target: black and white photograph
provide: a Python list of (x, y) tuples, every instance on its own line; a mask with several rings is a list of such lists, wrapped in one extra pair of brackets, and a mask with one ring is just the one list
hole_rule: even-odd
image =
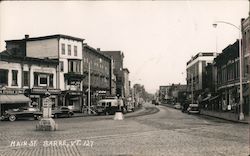
[(250, 156), (250, 53), (250, 0), (95, 0), (60, 0), (56, 1), (24, 0), (11, 1), (3, 0), (0, 3), (0, 156)]

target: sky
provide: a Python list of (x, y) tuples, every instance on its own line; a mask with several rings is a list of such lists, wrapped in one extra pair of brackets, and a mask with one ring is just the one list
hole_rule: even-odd
[(185, 78), (186, 62), (199, 52), (220, 52), (230, 44), (233, 44), (239, 36), (239, 31), (235, 28), (229, 25), (223, 24), (219, 24), (216, 29), (211, 25), (217, 21), (226, 21), (240, 27), (241, 18), (247, 18), (249, 11), (249, 2), (246, 0), (193, 0), (189, 1), (185, 0), (170, 0), (166, 1), (44, 1), (0, 1), (0, 52), (5, 49), (5, 40), (18, 39), (22, 39), (26, 33), (32, 37), (36, 37), (57, 34), (63, 34), (85, 39), (85, 43), (95, 48), (99, 48), (102, 50), (121, 50), (124, 54), (124, 68), (128, 68), (130, 72), (129, 78), (132, 84), (139, 83), (143, 85), (148, 92), (153, 93), (158, 89), (160, 85), (168, 85), (174, 83), (186, 84)]

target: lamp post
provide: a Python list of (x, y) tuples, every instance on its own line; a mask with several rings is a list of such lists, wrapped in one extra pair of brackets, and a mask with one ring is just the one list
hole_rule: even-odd
[(240, 68), (240, 85), (239, 83), (240, 87), (240, 109), (239, 120), (244, 120), (243, 105), (243, 92), (242, 77), (242, 48), (241, 43), (242, 37), (241, 30), (241, 26), (239, 26), (239, 27), (231, 23), (223, 21), (217, 21), (212, 25), (216, 28), (219, 22), (220, 23), (230, 25), (239, 30), (239, 52)]

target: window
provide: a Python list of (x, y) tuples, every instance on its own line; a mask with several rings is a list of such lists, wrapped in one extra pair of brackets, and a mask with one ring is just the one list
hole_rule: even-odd
[(49, 77), (49, 87), (53, 87), (53, 74), (50, 74)]
[(68, 45), (68, 55), (71, 55), (71, 45)]
[(48, 82), (48, 78), (47, 75), (43, 74), (40, 74), (39, 77), (38, 82), (39, 80), (39, 86), (47, 86)]
[(81, 68), (81, 61), (79, 60), (69, 60), (69, 72), (73, 72), (80, 73), (81, 69), (80, 66)]
[(27, 71), (23, 71), (23, 86), (29, 86), (29, 72)]
[(12, 70), (12, 86), (17, 86), (18, 85), (17, 82), (17, 77), (18, 71), (16, 70)]
[(60, 72), (64, 72), (64, 63), (65, 62), (61, 61), (59, 63), (60, 70), (59, 68)]
[(43, 73), (34, 73), (34, 86), (47, 87), (47, 86), (52, 87), (53, 87), (53, 74)]
[(0, 83), (1, 87), (3, 85), (8, 85), (8, 70), (2, 69), (0, 69), (0, 74), (1, 72), (0, 77)]
[(38, 73), (34, 73), (34, 86), (38, 86)]
[(77, 46), (74, 46), (74, 56), (77, 56)]
[(62, 48), (61, 46), (62, 49), (61, 50), (63, 55), (65, 55), (65, 44), (62, 44)]

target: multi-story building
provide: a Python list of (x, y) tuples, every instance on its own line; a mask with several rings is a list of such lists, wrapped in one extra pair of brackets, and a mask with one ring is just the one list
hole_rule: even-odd
[(167, 86), (160, 86), (159, 89), (159, 101), (162, 103), (167, 103), (171, 98), (170, 91), (170, 87), (172, 86), (169, 85)]
[(57, 60), (59, 63), (57, 70), (56, 78), (57, 78), (56, 82), (59, 87), (62, 91), (59, 104), (68, 106), (77, 111), (81, 110), (83, 98), (82, 86), (83, 80), (85, 76), (82, 69), (82, 51), (83, 39), (65, 35), (59, 35), (55, 35), (39, 37), (29, 38), (29, 36), (25, 34), (25, 38), (20, 40), (10, 40), (6, 41), (6, 45), (7, 51), (9, 51), (16, 55), (23, 56), (38, 58), (48, 58)]
[(165, 103), (169, 103), (173, 104), (177, 102), (183, 103), (186, 98), (187, 85), (186, 87), (186, 85), (178, 84), (171, 84), (173, 85), (164, 86), (160, 86), (159, 91), (159, 98), (160, 102)]
[[(92, 98), (91, 101), (92, 104), (96, 103), (97, 100), (106, 96), (110, 96), (111, 92), (112, 74), (112, 59), (108, 56), (100, 52), (99, 50), (89, 46), (85, 43), (83, 46), (83, 74), (84, 72), (88, 76), (89, 71), (89, 65), (90, 67), (90, 89)], [(83, 81), (83, 91), (89, 90), (88, 89), (88, 77), (86, 76)]]
[[(12, 55), (7, 51), (3, 51), (5, 52), (0, 53), (0, 110), (0, 117), (4, 111), (8, 109), (21, 107), (22, 106), (32, 106), (41, 109), (42, 105), (42, 100), (43, 102), (45, 92), (48, 91), (51, 93), (52, 107), (58, 106), (58, 96), (61, 92), (56, 83), (56, 77), (57, 71), (58, 61), (55, 60), (26, 57)], [(29, 96), (27, 97), (23, 95)]]
[[(241, 22), (242, 30), (242, 40), (243, 64), (243, 83), (245, 83), (246, 84), (244, 90), (243, 89), (244, 100), (244, 104), (247, 110), (247, 114), (250, 114), (250, 107), (249, 109), (250, 102), (249, 89), (250, 71), (250, 12), (249, 10), (249, 14), (248, 18), (244, 19), (243, 18)], [(249, 3), (249, 8), (250, 6), (250, 1)]]
[(114, 67), (114, 74), (116, 77), (116, 95), (119, 97), (124, 97), (124, 79), (123, 68), (123, 64), (124, 54), (120, 51), (100, 51), (103, 52), (105, 54), (109, 55), (114, 61), (113, 65)]
[(129, 74), (129, 70), (126, 68), (123, 69), (124, 79), (124, 95), (125, 99), (129, 98), (130, 94), (130, 89)]
[(232, 109), (236, 109), (236, 103), (239, 103), (239, 78), (240, 74), (239, 51), (239, 41), (237, 41), (232, 45), (230, 45), (221, 51), (223, 52), (217, 56), (214, 60), (215, 64), (214, 65), (217, 72), (217, 81), (216, 89), (221, 99), (220, 98), (220, 103), (217, 104), (220, 106), (214, 106), (220, 110), (227, 110), (228, 106), (228, 105), (232, 106)]
[[(201, 52), (192, 57), (187, 63), (186, 69), (187, 73), (187, 91), (189, 92), (189, 96), (191, 100), (191, 96), (192, 86), (193, 84), (194, 100), (197, 100), (197, 98), (202, 92), (206, 83), (204, 74), (205, 72), (205, 68), (208, 63), (212, 63), (214, 58), (217, 56), (217, 53), (209, 52)], [(193, 78), (193, 82), (192, 80)]]

